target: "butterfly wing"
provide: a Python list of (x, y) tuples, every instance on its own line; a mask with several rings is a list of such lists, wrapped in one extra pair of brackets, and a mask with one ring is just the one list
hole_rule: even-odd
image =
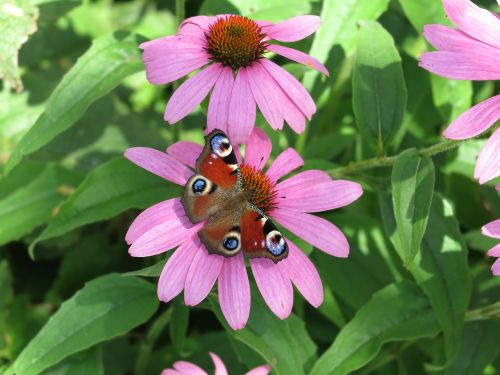
[(241, 185), (239, 171), (236, 157), (228, 138), (221, 130), (214, 130), (205, 137), (205, 145), (203, 150), (196, 162), (196, 170), (197, 174), (191, 177), (186, 184), (184, 193), (182, 199), (188, 218), (194, 223), (199, 222), (213, 215), (221, 209), (223, 204), (230, 198)]
[(226, 256), (233, 256), (240, 252), (242, 248), (240, 222), (241, 214), (237, 210), (231, 211), (211, 217), (198, 233), (200, 239), (210, 253)]

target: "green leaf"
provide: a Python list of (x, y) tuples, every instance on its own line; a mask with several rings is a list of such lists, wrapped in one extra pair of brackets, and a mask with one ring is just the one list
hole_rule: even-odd
[(396, 225), (397, 236), (399, 240), (398, 252), (404, 262), (407, 267), (413, 260), (420, 248), (420, 246), (427, 224), (433, 194), (435, 174), (433, 162), (429, 157), (421, 157), (416, 149), (410, 149), (401, 153), (397, 158), (394, 164), (391, 178), (392, 188), (392, 195)]
[(139, 37), (133, 34), (118, 32), (95, 40), (90, 48), (77, 62), (65, 76), (51, 95), (46, 105), (45, 110), (33, 126), (23, 138), (12, 154), (6, 166), (6, 174), (21, 161), (24, 156), (32, 153), (48, 143), (52, 139), (75, 123), (85, 112), (92, 103), (114, 89), (125, 77), (142, 69), (139, 50), (137, 47), (140, 42)]
[(3, 0), (0, 6), (0, 78), (3, 78), (6, 83), (18, 92), (22, 91), (23, 87), (18, 67), (18, 52), (22, 45), (28, 40), (28, 36), (34, 33), (37, 29), (36, 21), (39, 13), (37, 8), (33, 5), (31, 0)]
[(49, 221), (55, 213), (57, 206), (63, 202), (66, 197), (80, 181), (80, 176), (59, 166), (31, 161), (20, 166), (10, 175), (0, 181), (0, 218), (0, 244), (8, 243), (32, 232), (34, 228)]
[(366, 21), (360, 23), (359, 37), (352, 82), (353, 88), (353, 107), (357, 125), (365, 140), (382, 155), (400, 128), (406, 106), (407, 94), (400, 57), (390, 34), (377, 22)]
[(150, 318), (159, 306), (154, 286), (141, 279), (110, 274), (91, 281), (81, 290), (61, 305), (60, 309), (55, 313), (41, 330), (24, 349), (11, 367), (7, 370), (6, 375), (16, 374), (34, 375), (55, 364), (72, 354), (88, 348), (98, 343), (123, 334), (138, 326)]
[(179, 194), (179, 190), (167, 183), (162, 179), (140, 168), (124, 158), (112, 160), (100, 166), (90, 173), (75, 191), (61, 207), (57, 215), (50, 221), (48, 226), (32, 244), (31, 250), (38, 242), (64, 234), (80, 226), (90, 223), (111, 218), (130, 208), (145, 208), (158, 202)]
[(423, 30), (425, 24), (448, 24), (449, 22), (447, 19), (441, 2), (432, 0), (421, 0), (417, 1), (411, 0), (399, 0), (404, 13), (414, 28), (416, 32), (420, 34)]
[(176, 349), (177, 353), (182, 353), (187, 334), (188, 327), (189, 321), (189, 307), (185, 305), (181, 299), (177, 298), (174, 302), (172, 308), (171, 323), (169, 326), (170, 337), (175, 349)]
[(167, 258), (158, 262), (153, 265), (144, 268), (139, 270), (133, 271), (128, 272), (123, 274), (123, 276), (132, 276), (155, 277), (159, 277), (168, 259), (173, 253), (172, 251), (166, 253)]
[(471, 81), (456, 80), (452, 80), (432, 74), (431, 75), (431, 80), (432, 96), (434, 104), (445, 123), (447, 125), (459, 115), (471, 107), (472, 101), (473, 89)]
[[(451, 204), (438, 194), (434, 194), (427, 227), (421, 246), (421, 250), (417, 254), (414, 261), (409, 265), (408, 269), (429, 299), (444, 333), (446, 344), (447, 359), (452, 359), (456, 352), (458, 343), (461, 336), (465, 313), (469, 302), (471, 291), (471, 281), (468, 268), (467, 251)], [(391, 240), (397, 247), (397, 234), (391, 199), (382, 195), (381, 207), (385, 226)]]
[(332, 345), (318, 360), (309, 375), (348, 374), (361, 367), (375, 357), (384, 343), (392, 341), (409, 340), (424, 337), (433, 337), (438, 333), (439, 327), (429, 302), (416, 286), (408, 282), (392, 284), (373, 295), (372, 299), (358, 311), (354, 317), (340, 332)]
[(1, 261), (0, 264), (0, 322), (2, 321), (5, 310), (8, 304), (12, 301), (13, 295), (12, 281), (13, 281), (11, 273), (9, 267), (8, 263), (5, 261)]
[(100, 346), (97, 346), (92, 348), (75, 354), (65, 359), (54, 366), (42, 372), (41, 375), (90, 375), (88, 374), (97, 375), (104, 375), (104, 369), (102, 361), (102, 354)]
[(457, 375), (482, 374), (486, 366), (493, 361), (500, 352), (500, 347), (498, 344), (498, 334), (500, 331), (500, 321), (496, 320), (485, 320), (487, 321), (470, 322), (465, 325), (458, 352), (454, 359), (447, 368), (444, 374), (449, 375)]
[[(220, 322), (232, 338), (244, 344), (262, 357), (265, 363), (270, 364), (276, 374), (284, 374), (289, 375), (304, 374), (307, 366), (315, 360), (316, 347), (306, 331), (303, 321), (293, 314), (285, 320), (281, 320), (272, 313), (257, 293), (256, 288), (252, 290), (252, 307), (249, 321), (244, 329), (235, 331), (228, 326), (220, 309), (218, 300), (214, 295), (210, 295), (210, 304)], [(246, 356), (242, 356), (243, 363), (247, 360)]]

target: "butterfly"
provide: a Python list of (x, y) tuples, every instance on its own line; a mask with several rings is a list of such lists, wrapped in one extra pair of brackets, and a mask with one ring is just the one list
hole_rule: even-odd
[(251, 201), (254, 191), (245, 182), (233, 148), (225, 133), (216, 129), (206, 136), (204, 149), (196, 161), (195, 174), (187, 182), (181, 199), (188, 217), (193, 224), (206, 220), (205, 224), (198, 233), (198, 237), (205, 246), (209, 253), (222, 255), (226, 257), (236, 256), (241, 250), (248, 258), (257, 258), (262, 257), (270, 259), (276, 263), (288, 256), (288, 246), (286, 240), (267, 215)]

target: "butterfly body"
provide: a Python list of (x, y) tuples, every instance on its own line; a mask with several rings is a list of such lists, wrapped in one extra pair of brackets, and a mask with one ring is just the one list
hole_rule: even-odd
[(190, 178), (186, 185), (182, 200), (188, 217), (193, 223), (206, 222), (197, 235), (209, 252), (226, 256), (233, 256), (242, 251), (250, 258), (265, 257), (277, 262), (285, 258), (288, 254), (288, 247), (284, 238), (263, 210), (268, 206), (259, 207), (257, 203), (266, 202), (272, 202), (273, 194), (272, 186), (267, 180), (262, 183), (256, 183), (252, 179), (267, 179), (263, 173), (238, 164), (235, 154), (227, 137), (222, 131), (215, 130), (205, 137), (205, 147), (196, 163), (196, 174)]

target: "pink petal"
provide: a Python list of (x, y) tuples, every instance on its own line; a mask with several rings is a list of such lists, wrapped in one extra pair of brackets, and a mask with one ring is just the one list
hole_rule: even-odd
[(500, 257), (500, 244), (498, 244), (496, 245), (490, 249), (489, 250), (487, 253), (488, 256), (496, 257)]
[(180, 162), (163, 152), (151, 148), (141, 147), (136, 147), (134, 148), (130, 148), (125, 151), (124, 156), (135, 164), (167, 180), (182, 186), (185, 185), (189, 178), (193, 175), (192, 171)]
[(158, 284), (157, 292), (159, 300), (164, 302), (168, 302), (177, 296), (184, 288), (186, 276), (190, 267), (192, 260), (197, 252), (201, 251), (198, 241), (194, 241), (196, 234), (186, 238), (186, 239), (170, 257), (162, 271)]
[(215, 367), (215, 371), (214, 375), (228, 375), (227, 369), (222, 361), (215, 353), (209, 352), (210, 355), (214, 363)]
[(480, 134), (489, 128), (500, 118), (500, 95), (496, 95), (474, 106), (456, 118), (446, 130), (443, 135), (449, 139), (466, 139), (474, 137)]
[(301, 172), (281, 182), (277, 186), (277, 190), (286, 190), (291, 191), (295, 189), (298, 190), (302, 189), (319, 184), (332, 181), (331, 177), (325, 172), (317, 170), (309, 170), (307, 171)]
[(276, 93), (279, 89), (276, 85), (273, 79), (260, 64), (254, 64), (247, 68), (248, 78), (253, 97), (264, 117), (274, 130), (278, 130), (283, 128), (284, 116), (283, 116), (281, 103), (277, 100)]
[(500, 258), (493, 263), (493, 264), (491, 268), (493, 276), (500, 276)]
[(264, 365), (253, 369), (246, 373), (245, 375), (266, 375), (271, 371), (272, 367), (269, 365)]
[(187, 35), (197, 37), (205, 41), (205, 32), (209, 31), (209, 25), (217, 18), (210, 16), (194, 16), (196, 17), (191, 17), (184, 20), (181, 24), (178, 29), (177, 34)]
[(232, 93), (234, 83), (233, 72), (231, 68), (227, 67), (223, 67), (219, 78), (216, 83), (211, 95), (208, 108), (207, 133), (215, 129), (221, 130), (227, 133), (228, 125), (228, 121), (229, 105)]
[(500, 49), (500, 19), (494, 14), (485, 9), (480, 8), (471, 1), (467, 0), (443, 0), (443, 5), (446, 13), (452, 22), (456, 25), (463, 31), (475, 38), (491, 45)]
[(136, 218), (129, 227), (125, 237), (126, 242), (130, 245), (146, 232), (158, 225), (166, 221), (179, 220), (179, 216), (185, 216), (185, 211), (179, 198), (174, 198), (159, 203), (146, 209), (140, 214)]
[(181, 373), (181, 375), (207, 375), (207, 373), (199, 367), (189, 362), (183, 361), (178, 361), (173, 364), (175, 369)]
[(187, 306), (195, 306), (204, 300), (211, 290), (220, 273), (223, 262), (225, 258), (221, 255), (209, 254), (205, 247), (201, 245), (201, 249), (196, 254), (192, 262), (187, 275), (184, 294), (184, 299)]
[(292, 48), (287, 47), (274, 44), (270, 44), (266, 49), (270, 51), (274, 52), (291, 60), (299, 63), (309, 67), (318, 71), (327, 76), (329, 76), (329, 73), (325, 66), (320, 63), (317, 59), (309, 55), (299, 51)]
[(489, 45), (471, 37), (459, 30), (446, 26), (438, 24), (430, 24), (424, 26), (423, 34), (427, 41), (436, 49), (444, 51), (465, 52), (477, 49), (484, 51), (486, 49), (493, 52), (495, 49)]
[(287, 243), (289, 247), (289, 252), (288, 257), (278, 263), (278, 266), (283, 270), (288, 273), (293, 283), (308, 302), (313, 306), (317, 308), (323, 301), (324, 296), (323, 291), (323, 286), (318, 271), (308, 257), (293, 243), (287, 238)]
[(222, 70), (222, 64), (215, 63), (206, 68), (187, 80), (174, 92), (169, 101), (165, 110), (164, 119), (171, 124), (175, 123), (186, 116), (195, 109), (208, 94), (219, 77)]
[(251, 302), (249, 281), (242, 252), (234, 257), (226, 258), (223, 264), (218, 281), (218, 293), (220, 305), (223, 313), (229, 325), (235, 330), (244, 328), (248, 320), (250, 311)]
[(161, 375), (181, 375), (178, 371), (171, 369), (164, 369), (161, 373)]
[(281, 269), (269, 259), (263, 258), (256, 258), (254, 259), (250, 259), (251, 268), (258, 288), (265, 302), (273, 312), (273, 313), (281, 319), (287, 318), (291, 312), (293, 304), (293, 287), (289, 275), (281, 271)]
[(496, 62), (498, 59), (492, 58), (491, 53), (481, 53), (478, 51), (466, 52), (435, 51), (422, 54), (420, 57), (419, 65), (425, 69), (433, 73), (447, 78), (461, 80), (496, 80), (500, 79), (500, 68)]
[(480, 184), (483, 184), (488, 181), (499, 176), (500, 174), (500, 128), (498, 128), (489, 139), (483, 148), (477, 160), (474, 175), (475, 178), (478, 179)]
[(158, 38), (145, 42), (141, 43), (139, 46), (140, 49), (144, 50), (143, 58), (150, 59), (162, 56), (166, 50), (202, 50), (203, 45), (198, 38), (190, 37), (192, 36), (176, 35), (171, 35)]
[(232, 142), (237, 143), (244, 143), (248, 138), (255, 124), (256, 114), (256, 104), (252, 94), (248, 78), (248, 72), (246, 68), (239, 68), (234, 84), (229, 106), (228, 123), (228, 135)]
[(282, 104), (283, 108), (284, 119), (288, 123), (290, 127), (295, 133), (300, 134), (305, 130), (306, 120), (304, 115), (296, 105), (292, 101), (285, 92), (282, 91), (280, 86), (280, 94), (279, 99)]
[(272, 213), (272, 217), (280, 224), (310, 244), (330, 255), (344, 258), (348, 256), (349, 252), (349, 245), (345, 236), (335, 225), (324, 219), (310, 214), (280, 209), (275, 209)]
[(309, 120), (316, 111), (316, 107), (314, 102), (309, 93), (295, 77), (285, 70), (271, 61), (264, 59), (259, 62), (273, 78), (286, 94)]
[(179, 141), (169, 146), (166, 151), (169, 155), (189, 167), (194, 169), (195, 167), (197, 158), (199, 157), (204, 147), (197, 143), (188, 141)]
[(272, 148), (272, 144), (268, 136), (262, 129), (258, 128), (254, 128), (246, 144), (245, 149), (245, 153), (244, 164), (254, 167), (260, 170), (265, 166), (268, 160), (271, 153)]
[(309, 15), (304, 15), (291, 18), (287, 20), (278, 23), (274, 25), (264, 26), (263, 31), (271, 38), (283, 42), (292, 42), (304, 39), (305, 38), (315, 32), (321, 24), (321, 20), (319, 16)]
[(144, 257), (159, 254), (169, 250), (177, 246), (183, 242), (187, 236), (197, 232), (201, 227), (203, 223), (200, 223), (193, 225), (185, 215), (185, 212), (177, 212), (176, 216), (172, 216), (167, 220), (147, 231), (133, 242), (129, 249), (129, 254), (135, 257)]
[(303, 166), (304, 162), (298, 153), (292, 148), (289, 148), (284, 151), (278, 155), (266, 172), (267, 176), (272, 180), (270, 181), (276, 182), (280, 178), (296, 169), (297, 169)]
[(496, 220), (491, 222), (485, 225), (481, 228), (482, 234), (486, 236), (496, 238), (500, 238), (500, 218)]
[(281, 183), (277, 185), (277, 203), (278, 207), (293, 211), (308, 212), (317, 212), (335, 209), (348, 205), (359, 198), (363, 192), (361, 185), (347, 180), (335, 180), (312, 185), (311, 184), (303, 185), (299, 187), (285, 188), (280, 187)]

